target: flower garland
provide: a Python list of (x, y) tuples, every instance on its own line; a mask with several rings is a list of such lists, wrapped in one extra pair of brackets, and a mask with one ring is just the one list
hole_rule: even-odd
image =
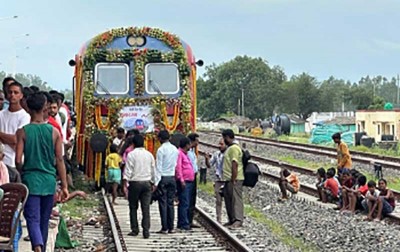
[(108, 131), (110, 128), (111, 123), (110, 116), (111, 109), (108, 109), (107, 115), (107, 119), (105, 124), (103, 124), (103, 121), (101, 111), (102, 106), (101, 105), (97, 105), (95, 110), (95, 114), (96, 124), (100, 130)]
[(169, 122), (167, 114), (167, 110), (165, 102), (162, 102), (162, 108), (161, 110), (163, 118), (163, 122), (165, 127), (168, 131), (174, 131), (176, 128), (178, 124), (180, 111), (180, 104), (176, 103), (174, 105), (174, 114), (172, 122), (172, 125), (169, 125)]

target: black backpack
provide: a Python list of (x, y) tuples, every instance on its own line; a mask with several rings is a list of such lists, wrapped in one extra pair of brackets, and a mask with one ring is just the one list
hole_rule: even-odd
[(258, 165), (252, 162), (249, 162), (251, 158), (251, 153), (247, 150), (243, 150), (242, 148), (242, 158), (244, 177), (243, 186), (251, 187), (253, 188), (256, 184), (258, 182), (258, 178), (261, 173), (259, 168)]

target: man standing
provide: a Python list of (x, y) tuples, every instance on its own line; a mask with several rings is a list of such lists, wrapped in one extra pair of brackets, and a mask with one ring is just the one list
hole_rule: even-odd
[[(128, 196), (130, 215), (130, 220), (131, 232), (127, 235), (134, 236), (138, 236), (139, 230), (137, 216), (137, 210), (140, 202), (142, 213), (142, 220), (143, 236), (146, 240), (150, 235), (150, 208), (152, 187), (154, 179), (155, 161), (152, 154), (144, 148), (144, 139), (142, 135), (134, 135), (133, 140), (134, 150), (128, 154), (123, 179), (129, 182), (129, 191)], [(126, 187), (126, 183), (124, 182), (124, 186)]]
[[(22, 182), (26, 185), (29, 190), (29, 195), (24, 208), (24, 215), (27, 222), (27, 226), (32, 247), (35, 252), (41, 252), (46, 251), (46, 247), (50, 215), (53, 207), (54, 194), (56, 190), (56, 167), (61, 180), (62, 189), (61, 196), (62, 201), (68, 198), (68, 190), (66, 178), (66, 173), (61, 150), (62, 148), (62, 140), (58, 131), (44, 121), (44, 113), (46, 102), (46, 98), (42, 93), (37, 93), (30, 96), (27, 100), (27, 104), (32, 116), (32, 122), (17, 131), (17, 139), (15, 164), (19, 171), (22, 171)], [(10, 101), (10, 108), (12, 108), (14, 103), (13, 95), (17, 89), (13, 90), (14, 84), (9, 87)], [(24, 154), (24, 163), (21, 161)]]
[(221, 187), (222, 189), (224, 185), (223, 176), (223, 167), (224, 153), (226, 149), (226, 146), (223, 139), (221, 139), (219, 143), (219, 151), (216, 151), (212, 156), (210, 155), (206, 155), (206, 165), (209, 169), (211, 166), (215, 167), (215, 176), (214, 189), (216, 200), (216, 210), (217, 220), (220, 224), (221, 222), (222, 210), (222, 197), (220, 193)]
[(0, 92), (0, 110), (3, 110), (5, 101), (5, 96), (3, 91), (1, 89)]
[(339, 177), (341, 177), (342, 173), (351, 169), (352, 163), (351, 157), (350, 154), (348, 147), (345, 143), (341, 141), (341, 137), (340, 133), (336, 133), (331, 136), (336, 145), (337, 143), (337, 168)]
[(243, 220), (243, 202), (242, 195), (244, 175), (243, 170), (242, 155), (243, 157), (242, 151), (239, 145), (234, 143), (235, 139), (234, 132), (230, 129), (222, 131), (222, 135), (225, 143), (228, 147), (224, 154), (223, 171), (223, 178), (225, 182), (224, 194), (226, 209), (229, 221), (229, 222), (224, 225), (234, 228), (238, 228), (242, 226)]
[(8, 95), (8, 88), (10, 84), (16, 81), (14, 78), (10, 77), (7, 77), (3, 79), (2, 85), (2, 89), (6, 100), (4, 102), (4, 109), (8, 109), (9, 105), (8, 97), (7, 93)]
[(163, 130), (158, 133), (158, 137), (161, 143), (161, 147), (157, 151), (156, 163), (155, 180), (155, 186), (162, 192), (162, 196), (158, 199), (162, 229), (158, 232), (163, 234), (170, 233), (175, 233), (174, 228), (174, 198), (176, 190), (175, 172), (175, 168), (177, 164), (178, 155), (178, 151), (176, 147), (170, 143), (170, 135), (168, 131)]
[(192, 189), (190, 202), (189, 209), (189, 220), (191, 228), (199, 228), (200, 226), (194, 224), (193, 221), (195, 207), (196, 203), (197, 193), (197, 174), (199, 169), (198, 166), (198, 162), (196, 153), (196, 149), (198, 145), (199, 141), (199, 135), (196, 133), (192, 133), (187, 136), (190, 140), (190, 149), (187, 154), (189, 158), (191, 161), (195, 175), (194, 182)]
[(0, 140), (5, 146), (4, 152), (5, 156), (3, 162), (8, 167), (10, 179), (10, 182), (21, 182), (20, 175), (15, 167), (15, 149), (17, 141), (16, 132), (24, 126), (30, 123), (30, 115), (22, 108), (20, 103), (23, 97), (23, 93), (22, 92), (23, 88), (21, 84), (15, 81), (8, 85), (7, 93), (7, 97), (10, 105), (7, 109), (0, 111)]

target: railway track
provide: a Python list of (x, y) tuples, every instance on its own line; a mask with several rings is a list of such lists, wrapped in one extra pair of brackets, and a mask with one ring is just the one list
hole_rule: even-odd
[[(245, 136), (240, 134), (235, 136), (235, 138), (240, 141), (244, 141), (256, 144), (266, 145), (298, 151), (312, 154), (323, 155), (334, 158), (336, 158), (337, 154), (335, 149), (330, 147), (299, 143), (262, 138), (251, 136)], [(400, 170), (400, 158), (380, 155), (376, 154), (362, 152), (356, 151), (351, 151), (353, 161), (363, 163), (370, 164), (373, 160), (373, 162), (381, 164), (383, 167), (398, 170)], [(219, 132), (209, 131), (199, 131), (202, 133), (212, 135), (219, 136), (221, 135)]]
[[(252, 160), (262, 163), (268, 164), (274, 166), (285, 168), (298, 173), (311, 176), (315, 176), (315, 171), (306, 168), (293, 165), (285, 163), (280, 161), (262, 157), (258, 156), (252, 154)], [(305, 184), (301, 184), (300, 191), (313, 196), (318, 196), (318, 192), (315, 186)], [(274, 174), (269, 173), (262, 170), (262, 176), (271, 182), (278, 183), (280, 179), (280, 177)], [(389, 215), (390, 221), (400, 224), (400, 215), (391, 214)], [(200, 142), (200, 145), (206, 146), (210, 148), (218, 149), (217, 145), (210, 144), (208, 143)], [(392, 190), (398, 201), (400, 197), (400, 192)], [(206, 154), (203, 150), (199, 150), (199, 153)]]
[[(178, 231), (174, 234), (160, 234), (156, 233), (161, 229), (160, 216), (159, 218), (158, 204), (154, 203), (151, 206), (151, 226), (149, 239), (144, 239), (140, 234), (135, 237), (126, 235), (130, 232), (129, 211), (128, 201), (124, 199), (117, 199), (117, 205), (111, 206), (109, 199), (103, 194), (111, 226), (117, 252), (134, 251), (216, 251), (238, 251), (242, 252), (253, 251), (242, 242), (227, 229), (213, 219), (204, 211), (196, 206), (195, 218), (201, 226), (190, 231)], [(139, 209), (138, 214), (138, 220), (141, 221), (141, 212)]]

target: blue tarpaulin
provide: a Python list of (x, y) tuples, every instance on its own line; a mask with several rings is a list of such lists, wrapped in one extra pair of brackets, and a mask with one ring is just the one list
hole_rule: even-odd
[(334, 124), (319, 124), (318, 126), (311, 131), (311, 134), (310, 143), (315, 144), (332, 145), (333, 143), (331, 136), (336, 133), (341, 133), (341, 140), (347, 144), (349, 146), (355, 145), (354, 144), (354, 131), (349, 131), (345, 128), (340, 125)]

